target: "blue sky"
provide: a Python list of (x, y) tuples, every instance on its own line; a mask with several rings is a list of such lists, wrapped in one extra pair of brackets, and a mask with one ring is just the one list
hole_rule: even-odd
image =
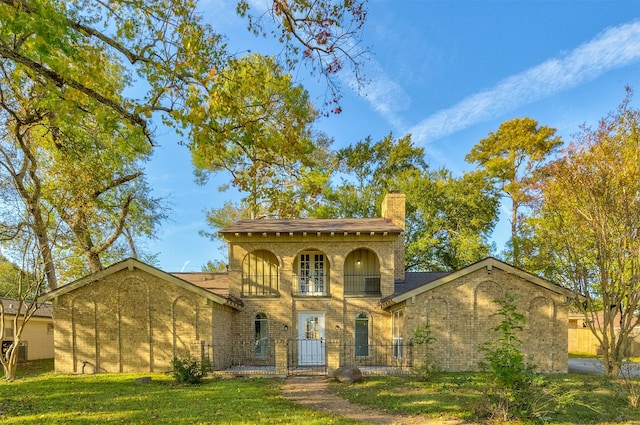
[[(364, 72), (371, 83), (360, 92), (351, 88), (351, 74), (342, 75), (343, 96), (341, 114), (321, 119), (316, 126), (334, 139), (334, 148), (344, 147), (370, 136), (375, 142), (391, 132), (399, 138), (410, 132), (415, 144), (425, 148), (428, 162), (435, 168), (443, 166), (458, 174), (473, 167), (463, 160), (467, 152), (480, 140), (506, 120), (527, 116), (555, 129), (567, 143), (582, 123), (595, 124), (622, 101), (626, 84), (636, 91), (633, 106), (640, 107), (640, 1), (596, 1), (564, 0), (548, 1), (370, 0), (362, 43), (372, 50)], [(220, 176), (205, 186), (195, 185), (189, 154), (172, 133), (159, 127), (157, 131), (161, 145), (145, 170), (155, 195), (166, 198), (171, 208), (170, 219), (162, 226), (157, 239), (145, 244), (146, 251), (159, 254), (157, 266), (166, 271), (199, 271), (208, 260), (221, 259), (226, 248), (199, 235), (199, 230), (206, 230), (205, 211), (237, 197), (233, 192), (218, 193), (217, 188), (227, 176)], [(231, 51), (240, 53), (249, 50), (269, 54), (277, 52), (277, 46), (247, 33), (246, 23), (235, 15), (235, 0), (208, 0), (201, 3), (204, 19), (218, 31), (227, 34)], [(319, 104), (323, 99), (324, 85), (301, 68), (295, 75)], [(507, 238), (508, 224), (505, 217), (494, 231), (494, 240), (500, 253)], [(252, 4), (258, 5), (265, 0), (253, 0)]]

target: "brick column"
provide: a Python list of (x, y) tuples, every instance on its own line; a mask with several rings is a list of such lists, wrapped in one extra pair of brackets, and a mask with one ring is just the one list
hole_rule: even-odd
[(275, 359), (276, 375), (283, 376), (283, 377), (287, 376), (287, 343), (285, 339), (279, 339), (275, 341)]

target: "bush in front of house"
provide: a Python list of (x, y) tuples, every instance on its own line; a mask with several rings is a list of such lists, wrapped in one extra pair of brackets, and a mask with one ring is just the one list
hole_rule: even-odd
[(422, 347), (422, 362), (413, 367), (413, 373), (420, 381), (430, 381), (435, 374), (439, 372), (439, 370), (434, 361), (433, 348), (436, 338), (432, 336), (432, 331), (430, 325), (428, 324), (420, 328), (415, 328), (413, 331), (413, 336), (411, 342), (417, 346)]
[(542, 419), (548, 416), (553, 410), (571, 402), (573, 394), (569, 393), (561, 394), (545, 382), (543, 376), (535, 373), (535, 366), (527, 362), (522, 351), (522, 341), (517, 334), (524, 329), (525, 316), (517, 312), (516, 304), (516, 296), (508, 294), (503, 298), (496, 301), (501, 308), (493, 315), (501, 318), (500, 324), (490, 330), (498, 334), (496, 338), (485, 343), (481, 349), (485, 355), (485, 362), (481, 364), (482, 368), (491, 374), (491, 380), (483, 395), (474, 408), (476, 415), (504, 421), (516, 418), (529, 418)]
[(199, 360), (190, 356), (185, 356), (180, 358), (176, 357), (172, 360), (172, 371), (174, 379), (179, 383), (192, 384), (200, 384), (203, 378), (208, 374), (209, 368), (208, 362)]

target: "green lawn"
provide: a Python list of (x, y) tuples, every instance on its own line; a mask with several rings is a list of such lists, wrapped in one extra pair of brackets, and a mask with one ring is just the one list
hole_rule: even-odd
[[(281, 379), (239, 379), (229, 380), (207, 379), (203, 385), (191, 386), (174, 385), (172, 377), (162, 374), (143, 374), (57, 375), (46, 371), (46, 365), (36, 361), (33, 368), (20, 370), (16, 381), (9, 383), (0, 381), (0, 423), (7, 424), (298, 424), (349, 424), (356, 423), (338, 417), (319, 413), (300, 407), (281, 397), (280, 392)], [(134, 380), (141, 376), (152, 376), (152, 384), (136, 385)]]
[[(436, 375), (430, 382), (421, 382), (411, 378), (391, 377), (368, 377), (361, 383), (348, 385), (333, 383), (329, 386), (334, 393), (353, 402), (385, 409), (393, 413), (420, 414), (430, 418), (458, 418), (474, 421), (472, 410), (485, 388), (487, 376), (479, 373), (448, 373)], [(611, 425), (615, 424), (636, 425), (640, 424), (640, 409), (630, 408), (626, 398), (627, 394), (621, 381), (612, 381), (602, 376), (570, 373), (544, 375), (548, 385), (557, 388), (562, 394), (573, 393), (573, 402), (563, 410), (550, 413), (545, 418), (544, 423), (563, 425), (586, 424)], [(514, 424), (531, 424), (540, 422), (522, 420), (510, 422)], [(640, 392), (640, 381), (635, 381), (636, 388)]]
[[(0, 422), (4, 424), (103, 424), (353, 424), (353, 421), (308, 410), (283, 399), (280, 393), (281, 379), (207, 379), (204, 384), (196, 386), (182, 386), (174, 384), (171, 376), (159, 374), (56, 375), (52, 373), (52, 361), (35, 363), (19, 370), (18, 379), (10, 383), (0, 380)], [(421, 382), (409, 377), (368, 377), (359, 384), (330, 384), (330, 389), (342, 397), (358, 403), (384, 409), (392, 414), (424, 415), (429, 418), (460, 418), (473, 421), (472, 410), (483, 390), (486, 376), (482, 374), (462, 373), (438, 374), (431, 382)], [(576, 402), (564, 410), (549, 414), (547, 423), (563, 425), (576, 424), (623, 425), (640, 424), (640, 410), (628, 407), (625, 388), (620, 381), (611, 381), (601, 376), (576, 374), (554, 374), (545, 376), (550, 384), (565, 392), (573, 392)], [(134, 379), (141, 376), (153, 376), (152, 384), (136, 386)], [(519, 425), (527, 422), (512, 422)]]

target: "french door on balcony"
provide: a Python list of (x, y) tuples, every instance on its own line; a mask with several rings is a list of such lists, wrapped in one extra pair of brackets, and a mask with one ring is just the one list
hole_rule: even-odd
[(325, 268), (325, 256), (321, 253), (308, 252), (300, 254), (299, 259), (299, 282), (298, 293), (302, 295), (326, 295)]

